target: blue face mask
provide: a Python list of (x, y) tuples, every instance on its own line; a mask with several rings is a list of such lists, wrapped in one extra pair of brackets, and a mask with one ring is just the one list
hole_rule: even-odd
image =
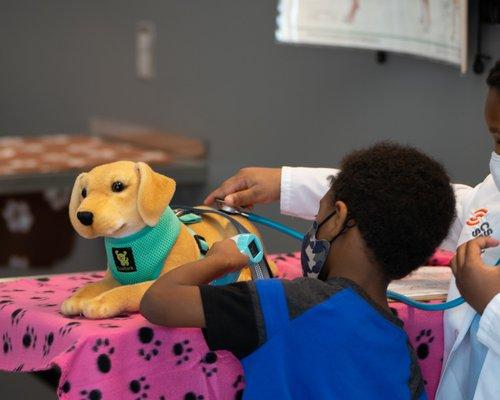
[(349, 228), (354, 226), (356, 224), (347, 224), (351, 219), (347, 219), (342, 230), (330, 240), (320, 239), (317, 238), (317, 233), (320, 227), (324, 225), (328, 220), (336, 214), (336, 210), (330, 214), (320, 223), (314, 221), (311, 228), (303, 238), (301, 250), (301, 263), (304, 276), (316, 278), (318, 277), (327, 259), (333, 241), (346, 231)]

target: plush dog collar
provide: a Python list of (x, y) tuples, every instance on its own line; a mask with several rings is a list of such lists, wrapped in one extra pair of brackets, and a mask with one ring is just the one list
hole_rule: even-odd
[(120, 238), (105, 238), (105, 244), (108, 266), (114, 278), (123, 285), (143, 282), (156, 279), (160, 275), (166, 258), (169, 254), (178, 237), (182, 223), (174, 213), (170, 207), (167, 207), (157, 223), (154, 227), (147, 226), (140, 231), (126, 237)]

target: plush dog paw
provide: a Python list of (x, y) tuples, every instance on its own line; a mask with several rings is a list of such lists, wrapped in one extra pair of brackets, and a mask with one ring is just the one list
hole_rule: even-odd
[(119, 304), (115, 304), (104, 296), (99, 296), (91, 300), (86, 301), (83, 305), (83, 313), (86, 318), (93, 319), (97, 319), (110, 318), (119, 315), (122, 311), (122, 310)]
[(78, 299), (73, 298), (69, 298), (63, 302), (60, 309), (63, 314), (67, 316), (76, 315), (80, 314), (82, 311), (82, 302)]

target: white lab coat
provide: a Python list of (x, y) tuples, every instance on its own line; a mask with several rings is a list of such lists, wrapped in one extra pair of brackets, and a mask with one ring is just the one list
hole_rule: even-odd
[[(444, 359), (442, 376), (436, 397), (440, 400), (470, 400), (465, 397), (465, 386), (467, 381), (470, 350), (468, 339), (469, 327), (476, 313), (469, 305), (465, 304), (446, 313), (444, 322), (445, 338)], [(329, 177), (338, 173), (338, 170), (321, 168), (299, 168), (283, 167), (282, 172), (280, 205), (282, 213), (310, 220), (314, 219), (319, 209), (319, 200), (328, 190), (330, 186)], [(484, 311), (479, 325), (478, 338), (488, 349), (473, 399), (478, 400), (500, 399), (500, 293), (488, 305)], [(464, 228), (471, 213), (471, 205), (477, 205), (478, 200), (476, 195), (485, 181), (474, 188), (464, 185), (453, 185), (457, 202), (457, 216), (451, 228), (448, 236), (441, 246), (449, 250), (455, 251), (458, 245), (469, 239), (464, 232)], [(454, 278), (452, 279), (448, 296), (450, 300), (459, 296)], [(498, 194), (498, 213), (500, 217), (500, 193), (497, 189), (495, 193), (490, 193), (490, 202)], [(484, 204), (489, 206), (491, 211), (492, 204)]]

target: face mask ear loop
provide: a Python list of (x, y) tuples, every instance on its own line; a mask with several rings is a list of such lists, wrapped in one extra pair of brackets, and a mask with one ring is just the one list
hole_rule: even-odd
[(321, 226), (322, 226), (331, 218), (336, 214), (336, 210), (334, 211), (327, 216), (322, 222), (318, 224), (317, 229), (318, 231)]
[[(355, 226), (356, 226), (356, 222), (351, 218), (345, 222), (343, 227), (341, 231), (330, 240), (329, 242), (331, 245), (333, 241), (341, 235), (343, 234), (349, 229)], [(349, 224), (350, 220), (351, 221), (355, 222), (353, 224)]]

